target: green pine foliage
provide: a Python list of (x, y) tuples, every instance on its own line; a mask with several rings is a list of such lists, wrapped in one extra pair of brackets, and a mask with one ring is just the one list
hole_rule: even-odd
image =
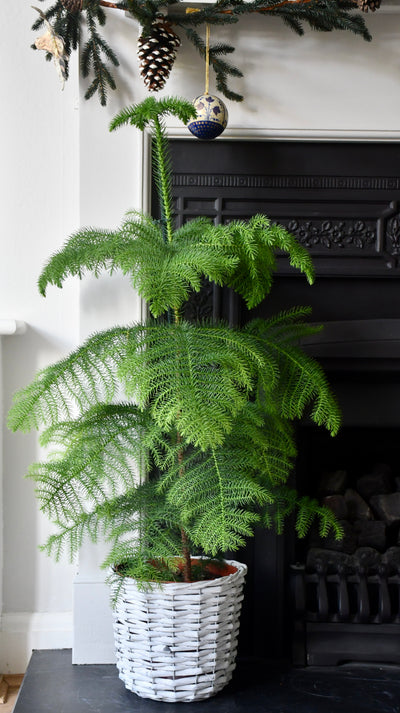
[(85, 0), (85, 9), (88, 38), (82, 49), (80, 59), (80, 64), (82, 76), (86, 78), (93, 74), (93, 78), (85, 94), (85, 98), (88, 99), (98, 92), (100, 103), (104, 107), (107, 102), (107, 95), (108, 89), (115, 90), (116, 84), (112, 73), (109, 68), (110, 65), (117, 67), (119, 66), (119, 61), (114, 51), (108, 44), (100, 34), (98, 30), (98, 25), (104, 26), (106, 19), (104, 11), (97, 0)]
[(117, 392), (118, 383), (117, 370), (121, 357), (126, 349), (129, 332), (124, 327), (117, 327), (108, 331), (95, 334), (74, 352), (62, 360), (38, 372), (33, 382), (15, 395), (14, 406), (9, 415), (9, 425), (12, 430), (28, 431), (34, 428), (38, 429), (44, 424), (54, 425), (65, 418), (73, 418), (76, 413), (83, 413), (92, 406), (100, 402), (111, 403)]
[[(68, 75), (69, 64), (68, 59), (73, 51), (78, 49), (81, 39), (81, 25), (79, 16), (75, 13), (70, 13), (66, 12), (61, 0), (57, 0), (44, 14), (53, 27), (55, 34), (61, 37), (63, 41), (67, 59), (65, 63), (66, 79)], [(44, 25), (44, 19), (41, 15), (32, 25), (32, 30), (36, 31), (42, 29)], [(48, 61), (52, 60), (52, 55), (48, 52), (45, 57)], [(33, 43), (32, 48), (36, 51), (36, 47)]]
[(301, 321), (311, 310), (303, 308), (296, 308), (292, 310), (281, 313), (269, 320), (257, 320), (249, 323), (247, 330), (253, 334), (257, 334), (264, 346), (266, 354), (275, 360), (277, 372), (279, 373), (279, 382), (273, 391), (273, 397), (277, 399), (277, 407), (282, 417), (289, 420), (300, 418), (309, 403), (312, 403), (311, 417), (316, 424), (326, 426), (333, 435), (337, 434), (340, 424), (340, 414), (321, 366), (303, 350), (300, 343), (302, 338), (319, 331), (320, 328)]
[[(56, 0), (44, 13), (45, 17), (52, 25), (55, 33), (63, 40), (66, 54), (66, 72), (68, 77), (68, 60), (73, 50), (81, 49), (80, 64), (81, 73), (84, 78), (91, 76), (92, 80), (85, 94), (87, 100), (97, 92), (102, 106), (107, 104), (107, 91), (116, 89), (116, 84), (109, 66), (118, 67), (119, 61), (116, 54), (101, 35), (99, 29), (106, 24), (106, 15), (99, 0), (85, 0), (83, 13), (69, 11), (60, 0)], [(41, 17), (32, 24), (33, 31), (43, 27), (44, 21)], [(85, 22), (87, 37), (86, 41), (83, 41), (82, 22)], [(47, 59), (52, 59), (52, 55), (47, 52)]]
[[(314, 31), (328, 32), (338, 30), (351, 32), (369, 41), (371, 37), (362, 15), (355, 11), (355, 2), (351, 0), (299, 0), (295, 2), (287, 2), (280, 0), (220, 0), (208, 3), (196, 12), (186, 14), (179, 9), (177, 0), (154, 0), (147, 2), (140, 0), (119, 0), (110, 12), (125, 11), (138, 21), (146, 34), (150, 34), (152, 23), (160, 16), (167, 14), (168, 20), (179, 34), (183, 34), (205, 60), (204, 26), (207, 22), (213, 26), (237, 24), (243, 16), (258, 12), (266, 21), (270, 17), (278, 17), (297, 35), (303, 35), (305, 26)], [(101, 0), (83, 0), (82, 12), (71, 12), (63, 5), (62, 0), (57, 0), (43, 13), (53, 25), (56, 32), (64, 40), (67, 57), (80, 46), (81, 52), (80, 65), (82, 76), (91, 80), (84, 98), (88, 99), (97, 93), (101, 104), (106, 105), (108, 91), (117, 88), (112, 70), (120, 64), (116, 52), (107, 43), (101, 33), (101, 29), (106, 23), (106, 14)], [(241, 70), (226, 60), (226, 56), (232, 54), (235, 48), (225, 43), (218, 42), (210, 46), (209, 61), (215, 75), (217, 90), (232, 101), (242, 101), (243, 96), (229, 87), (229, 79), (243, 76)], [(44, 19), (38, 19), (31, 28), (35, 30), (42, 26)], [(86, 26), (87, 40), (81, 30), (82, 24)], [(51, 59), (50, 53), (46, 58)]]
[(94, 334), (66, 358), (41, 370), (30, 384), (16, 393), (8, 421), (11, 430), (42, 429), (41, 443), (50, 453), (44, 462), (32, 464), (30, 471), (42, 511), (55, 523), (55, 530), (42, 549), (58, 558), (65, 552), (73, 559), (87, 535), (94, 541), (103, 536), (110, 541), (110, 552), (104, 565), (117, 564), (117, 571), (145, 581), (176, 577), (176, 557), (191, 551), (219, 557), (225, 550), (236, 550), (262, 525), (282, 530), (285, 519), (295, 511), (297, 532), (302, 538), (316, 516), (324, 535), (332, 528), (338, 537), (342, 533), (331, 513), (312, 500), (301, 498), (287, 485), (296, 454), (294, 422), (306, 416), (335, 435), (340, 425), (340, 413), (320, 365), (303, 351), (300, 341), (320, 328), (309, 323), (309, 308), (295, 308), (266, 320), (253, 320), (243, 327), (234, 327), (222, 322), (186, 321), (180, 316), (192, 291), (200, 291), (204, 278), (235, 289), (251, 309), (265, 299), (271, 289), (276, 251), (286, 252), (292, 265), (299, 269), (312, 284), (314, 275), (309, 255), (286, 230), (261, 215), (217, 227), (205, 218), (196, 218), (175, 231), (173, 222), (171, 186), (164, 122), (166, 112), (185, 119), (194, 109), (182, 99), (149, 100), (124, 110), (112, 121), (111, 130), (127, 124), (152, 130), (159, 177), (158, 192), (164, 208), (162, 222), (140, 213), (128, 213), (119, 229), (111, 232), (89, 228), (76, 232), (46, 264), (39, 278), (39, 290), (44, 296), (50, 284), (61, 287), (68, 277), (123, 271), (149, 306), (149, 318), (142, 323), (116, 327)]
[(319, 533), (321, 537), (325, 537), (332, 531), (336, 539), (341, 539), (343, 536), (343, 529), (330, 509), (319, 505), (318, 501), (307, 496), (299, 497), (294, 489), (283, 487), (277, 493), (273, 505), (268, 504), (264, 510), (263, 515), (263, 524), (268, 527), (274, 526), (279, 534), (283, 532), (285, 522), (289, 516), (296, 512), (295, 525), (295, 529), (298, 537), (304, 539), (314, 521), (318, 518), (319, 524)]

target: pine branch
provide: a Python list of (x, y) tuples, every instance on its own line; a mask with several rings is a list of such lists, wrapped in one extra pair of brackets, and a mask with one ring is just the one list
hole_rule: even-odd
[(60, 1), (57, 5), (57, 14), (53, 25), (55, 33), (61, 36), (63, 40), (66, 53), (69, 57), (73, 50), (77, 49), (81, 40), (81, 30), (79, 16), (77, 13), (66, 12)]
[(234, 550), (244, 544), (245, 537), (251, 535), (253, 527), (259, 520), (259, 515), (254, 512), (254, 506), (270, 500), (271, 496), (262, 485), (248, 475), (234, 458), (235, 454), (222, 447), (200, 456), (190, 458), (184, 462), (183, 474), (177, 475), (173, 484), (167, 491), (167, 501), (180, 512), (185, 530), (194, 544), (213, 556), (229, 549)]
[(291, 265), (304, 273), (311, 285), (314, 279), (314, 272), (311, 258), (307, 250), (296, 241), (295, 237), (281, 226), (274, 224), (264, 215), (255, 215), (247, 221), (233, 221), (225, 225), (213, 226), (206, 233), (206, 239), (219, 241), (220, 245), (225, 247), (226, 253), (234, 258), (237, 262), (236, 268), (226, 281), (226, 284), (237, 292), (244, 298), (249, 309), (258, 305), (270, 291), (273, 280), (273, 274), (276, 267), (275, 253), (279, 250), (287, 253)]
[(167, 97), (157, 100), (151, 96), (139, 104), (130, 106), (125, 108), (118, 113), (110, 123), (110, 131), (114, 130), (128, 124), (132, 125), (142, 131), (148, 127), (153, 127), (156, 119), (161, 119), (167, 115), (173, 115), (185, 124), (196, 115), (192, 104), (186, 100), (178, 97)]
[(101, 25), (105, 25), (105, 15), (98, 3), (98, 0), (87, 0), (85, 7), (88, 34), (89, 38), (83, 48), (81, 55), (81, 69), (82, 75), (85, 79), (93, 70), (94, 78), (86, 91), (85, 98), (90, 98), (95, 92), (99, 93), (100, 101), (101, 105), (105, 106), (107, 102), (107, 88), (116, 89), (116, 84), (114, 79), (102, 57), (104, 55), (109, 62), (116, 67), (119, 66), (119, 60), (114, 52), (100, 35), (97, 30), (97, 22)]
[(54, 522), (59, 531), (49, 536), (46, 542), (40, 546), (40, 550), (53, 557), (57, 561), (67, 554), (71, 563), (73, 562), (75, 557), (82, 546), (85, 535), (88, 535), (93, 542), (96, 542), (100, 534), (99, 527), (100, 523), (96, 513), (86, 513), (77, 518), (75, 522), (67, 526)]
[(230, 508), (224, 519), (217, 519), (220, 514), (220, 510), (214, 501), (210, 501), (208, 509), (198, 518), (194, 526), (187, 528), (190, 536), (195, 544), (201, 544), (205, 551), (214, 556), (228, 550), (235, 551), (246, 544), (245, 538), (253, 535), (255, 528), (260, 521), (260, 517), (256, 513), (238, 508)]
[(306, 22), (312, 30), (327, 32), (334, 30), (342, 30), (349, 31), (357, 35), (361, 35), (364, 40), (370, 41), (372, 38), (365, 24), (363, 17), (352, 12), (354, 9), (354, 4), (350, 2), (342, 2), (342, 0), (316, 0), (313, 2), (309, 2), (305, 4), (297, 3), (288, 3), (284, 5), (277, 5), (276, 10), (272, 5), (267, 10), (272, 16), (276, 14), (288, 23), (291, 19), (297, 23)]
[(221, 92), (226, 98), (232, 101), (237, 101), (239, 102), (243, 100), (243, 96), (229, 89), (227, 83), (223, 74), (219, 73), (217, 76), (217, 90)]
[[(39, 293), (45, 296), (48, 285), (54, 285), (61, 288), (65, 280), (70, 276), (78, 276), (80, 280), (86, 272), (91, 272), (96, 278), (104, 270), (111, 274), (118, 268), (122, 269), (126, 262), (126, 255), (129, 244), (129, 238), (124, 227), (118, 232), (114, 231), (104, 231), (93, 228), (85, 228), (72, 235), (61, 249), (51, 257), (43, 269), (38, 281)], [(153, 229), (153, 222), (150, 220), (142, 222), (143, 231)]]
[(106, 502), (97, 503), (89, 511), (71, 510), (69, 522), (55, 521), (56, 532), (51, 535), (41, 549), (58, 560), (65, 552), (72, 561), (82, 545), (83, 539), (86, 535), (94, 542), (104, 535), (111, 544), (110, 551), (103, 564), (105, 568), (117, 562), (128, 565), (127, 572), (130, 576), (150, 578), (155, 581), (160, 578), (151, 562), (159, 557), (167, 559), (180, 554), (179, 523), (176, 519), (176, 513), (157, 492), (155, 485), (150, 481), (127, 490), (122, 494), (115, 497), (109, 496)]
[(308, 532), (313, 521), (318, 517), (319, 523), (319, 532), (321, 537), (327, 537), (332, 530), (335, 540), (341, 540), (343, 537), (343, 529), (333, 512), (329, 508), (322, 506), (314, 499), (304, 496), (297, 499), (296, 503), (296, 507), (298, 511), (296, 521), (296, 530), (298, 537), (303, 538)]
[(140, 0), (127, 0), (119, 3), (120, 8), (126, 12), (129, 12), (140, 24), (146, 33), (154, 20), (154, 9), (147, 3)]
[(159, 559), (164, 562), (181, 555), (180, 530), (180, 523), (176, 510), (167, 503), (164, 496), (160, 495), (155, 482), (147, 481), (134, 489), (108, 503), (107, 507), (104, 511), (107, 519), (107, 539), (112, 543), (110, 551), (103, 565), (105, 567), (113, 566), (117, 562), (123, 564), (123, 575), (133, 577), (138, 580), (156, 581), (165, 579), (160, 567), (154, 565)]
[(297, 495), (296, 491), (290, 488), (284, 486), (279, 488), (274, 494), (274, 502), (270, 505), (266, 506), (262, 514), (262, 521), (265, 527), (269, 528), (274, 527), (278, 534), (282, 534), (284, 530), (284, 526), (288, 518), (295, 511), (297, 500)]
[(76, 350), (64, 359), (39, 371), (31, 384), (16, 393), (8, 416), (8, 427), (14, 431), (19, 430), (26, 431), (39, 428), (42, 423), (54, 425), (65, 418), (73, 418), (76, 414), (76, 410), (81, 413), (104, 400), (111, 402), (117, 392), (118, 385), (117, 370), (126, 350), (130, 332), (129, 328), (117, 327), (107, 331), (97, 333)]
[(84, 229), (71, 236), (62, 249), (53, 255), (43, 270), (39, 280), (39, 290), (44, 296), (49, 283), (61, 287), (67, 277), (74, 276), (81, 278), (88, 271), (97, 277), (104, 270), (111, 274), (117, 269), (130, 276), (133, 285), (148, 303), (151, 313), (156, 317), (171, 309), (179, 309), (188, 299), (192, 290), (200, 292), (204, 277), (221, 285), (237, 264), (236, 257), (225, 253), (209, 231), (210, 221), (206, 219), (196, 219), (174, 233), (172, 242), (165, 241), (160, 225), (152, 217), (130, 212), (118, 231), (103, 231), (92, 228)]
[[(231, 431), (227, 436), (222, 448), (234, 453), (235, 460), (243, 467), (265, 488), (270, 492), (275, 490), (276, 486), (286, 483), (289, 476), (292, 471), (294, 460), (297, 454), (294, 433), (291, 423), (282, 418), (278, 413), (269, 408), (269, 412), (258, 403), (250, 401), (238, 415)], [(242, 436), (243, 432), (247, 434), (246, 440)]]
[(36, 482), (36, 493), (41, 505), (41, 510), (51, 519), (55, 519), (59, 527), (69, 529), (72, 524), (85, 516), (102, 505), (107, 509), (110, 499), (116, 498), (123, 492), (130, 492), (140, 482), (139, 469), (142, 478), (150, 470), (152, 462), (151, 456), (155, 455), (155, 460), (160, 459), (161, 448), (163, 460), (167, 461), (168, 442), (152, 420), (150, 414), (130, 404), (102, 404), (91, 409), (75, 421), (62, 422), (47, 430), (41, 439), (42, 443), (59, 443), (62, 447), (62, 452), (53, 454), (45, 463), (36, 463), (30, 467), (28, 475)]
[[(139, 0), (123, 0), (119, 3), (106, 0), (86, 0), (81, 13), (69, 13), (60, 1), (56, 1), (45, 13), (47, 19), (54, 22), (55, 31), (64, 40), (67, 56), (82, 43), (81, 24), (85, 18), (89, 35), (89, 39), (81, 49), (81, 71), (83, 77), (94, 76), (84, 96), (88, 99), (97, 92), (102, 105), (106, 105), (108, 89), (116, 89), (115, 81), (108, 65), (119, 66), (117, 55), (100, 34), (97, 26), (104, 27), (106, 20), (104, 9), (127, 11), (143, 26), (144, 32), (149, 32), (158, 15), (167, 9), (169, 22), (183, 29), (188, 39), (204, 58), (204, 43), (195, 29), (207, 23), (218, 26), (237, 23), (243, 16), (256, 13), (266, 17), (271, 16), (280, 17), (285, 24), (298, 35), (304, 35), (304, 23), (313, 31), (329, 32), (336, 30), (349, 31), (369, 41), (371, 37), (362, 14), (354, 12), (355, 0), (260, 0), (248, 1), (240, 0), (223, 0), (210, 4), (196, 12), (184, 15), (173, 10), (177, 3), (172, 0), (154, 0), (146, 2)], [(210, 51), (210, 61), (216, 75), (216, 86), (229, 100), (242, 101), (243, 97), (229, 88), (227, 80), (231, 77), (242, 77), (241, 71), (219, 57), (232, 52), (235, 48), (225, 45), (217, 45)], [(33, 29), (38, 29), (44, 23), (39, 18), (33, 25)]]
[(195, 545), (214, 555), (229, 549), (237, 549), (251, 535), (260, 515), (258, 511), (265, 503), (274, 504), (276, 490), (286, 483), (293, 466), (293, 459), (296, 453), (292, 429), (277, 416), (268, 417), (253, 403), (249, 402), (236, 418), (231, 431), (220, 447), (202, 452), (192, 448), (187, 451), (181, 463), (172, 463), (160, 476), (159, 487), (169, 501), (181, 514), (185, 528)]
[(290, 515), (296, 512), (295, 527), (296, 533), (299, 538), (304, 538), (309, 532), (311, 527), (317, 518), (319, 522), (319, 532), (321, 537), (326, 537), (332, 532), (335, 538), (339, 540), (343, 538), (343, 529), (332, 511), (328, 508), (320, 505), (317, 500), (306, 496), (299, 497), (297, 493), (294, 489), (281, 487), (274, 495), (273, 503), (265, 508), (263, 515), (264, 524), (269, 527), (274, 525), (278, 533), (282, 534), (285, 523)]
[(221, 444), (225, 434), (231, 430), (233, 419), (244, 406), (256, 383), (263, 382), (271, 387), (276, 377), (274, 359), (265, 359), (258, 339), (223, 325), (205, 325), (198, 326), (184, 322), (177, 324), (150, 324), (139, 325), (131, 331), (127, 357), (120, 366), (119, 373), (128, 396), (133, 397), (141, 404), (150, 403), (153, 417), (158, 425), (167, 431), (176, 423), (184, 440), (205, 449)]
[(300, 339), (319, 330), (315, 326), (302, 323), (296, 324), (296, 320), (302, 317), (303, 310), (295, 309), (265, 322), (256, 320), (246, 327), (251, 332), (259, 335), (266, 351), (273, 359), (277, 365), (277, 371), (279, 379), (270, 396), (276, 395), (276, 403), (283, 418), (291, 420), (299, 418), (307, 411), (307, 406), (311, 406), (310, 418), (318, 425), (324, 425), (334, 436), (338, 431), (341, 419), (340, 410), (327, 382), (325, 375), (318, 362), (307, 355), (300, 345)]

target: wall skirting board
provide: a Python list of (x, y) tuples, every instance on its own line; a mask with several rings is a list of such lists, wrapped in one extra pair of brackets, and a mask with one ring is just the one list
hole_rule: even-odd
[(41, 649), (72, 648), (72, 612), (54, 613), (2, 613), (0, 621), (0, 673), (24, 673), (31, 657), (32, 650)]

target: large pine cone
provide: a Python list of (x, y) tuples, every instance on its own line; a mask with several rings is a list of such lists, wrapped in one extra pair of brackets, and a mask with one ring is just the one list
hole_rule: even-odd
[(83, 0), (61, 0), (63, 6), (70, 12), (75, 12), (73, 13), (81, 12), (83, 3)]
[(381, 4), (381, 0), (357, 0), (357, 4), (359, 9), (364, 12), (368, 12), (369, 10), (373, 12), (375, 12), (375, 10), (379, 9)]
[(140, 36), (138, 42), (138, 55), (140, 62), (141, 74), (147, 87), (150, 91), (157, 91), (163, 88), (170, 73), (176, 57), (176, 53), (181, 43), (180, 39), (171, 28), (168, 22), (162, 20), (154, 23), (149, 34)]

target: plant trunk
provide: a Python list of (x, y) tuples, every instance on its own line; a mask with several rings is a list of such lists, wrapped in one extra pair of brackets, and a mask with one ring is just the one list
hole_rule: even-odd
[[(171, 199), (170, 182), (166, 149), (163, 138), (163, 129), (157, 116), (154, 120), (154, 133), (156, 152), (156, 163), (158, 171), (159, 181), (157, 186), (158, 190), (160, 205), (163, 216), (163, 232), (165, 242), (171, 243), (173, 239), (173, 220)], [(181, 547), (183, 562), (183, 578), (186, 583), (191, 582), (191, 562), (189, 542), (187, 534), (182, 526), (181, 531)], [(179, 311), (177, 308), (168, 311), (168, 321), (173, 320), (174, 324), (179, 324), (180, 318)], [(182, 477), (184, 471), (184, 450), (182, 447), (178, 454), (179, 472)], [(177, 443), (180, 444), (182, 440), (181, 435), (177, 429)]]
[[(184, 566), (183, 567), (183, 577), (185, 582), (188, 583), (192, 581), (191, 576), (191, 563), (190, 550), (188, 538), (186, 533), (183, 527), (181, 529), (181, 536), (182, 554)], [(179, 468), (179, 473), (181, 477), (184, 471), (184, 467), (183, 463), (184, 457), (184, 453), (183, 448), (179, 450), (178, 456)], [(178, 431), (177, 436), (177, 441), (179, 445), (182, 439), (180, 434)]]
[(162, 127), (157, 116), (154, 120), (154, 134), (156, 151), (155, 155), (157, 183), (157, 188), (161, 212), (161, 223), (165, 242), (171, 243), (173, 238), (173, 219), (171, 199), (170, 178), (166, 150), (164, 146), (163, 133)]
[(184, 529), (181, 528), (182, 555), (183, 559), (183, 574), (184, 582), (188, 583), (192, 581), (191, 566), (191, 559), (189, 545), (187, 535)]

